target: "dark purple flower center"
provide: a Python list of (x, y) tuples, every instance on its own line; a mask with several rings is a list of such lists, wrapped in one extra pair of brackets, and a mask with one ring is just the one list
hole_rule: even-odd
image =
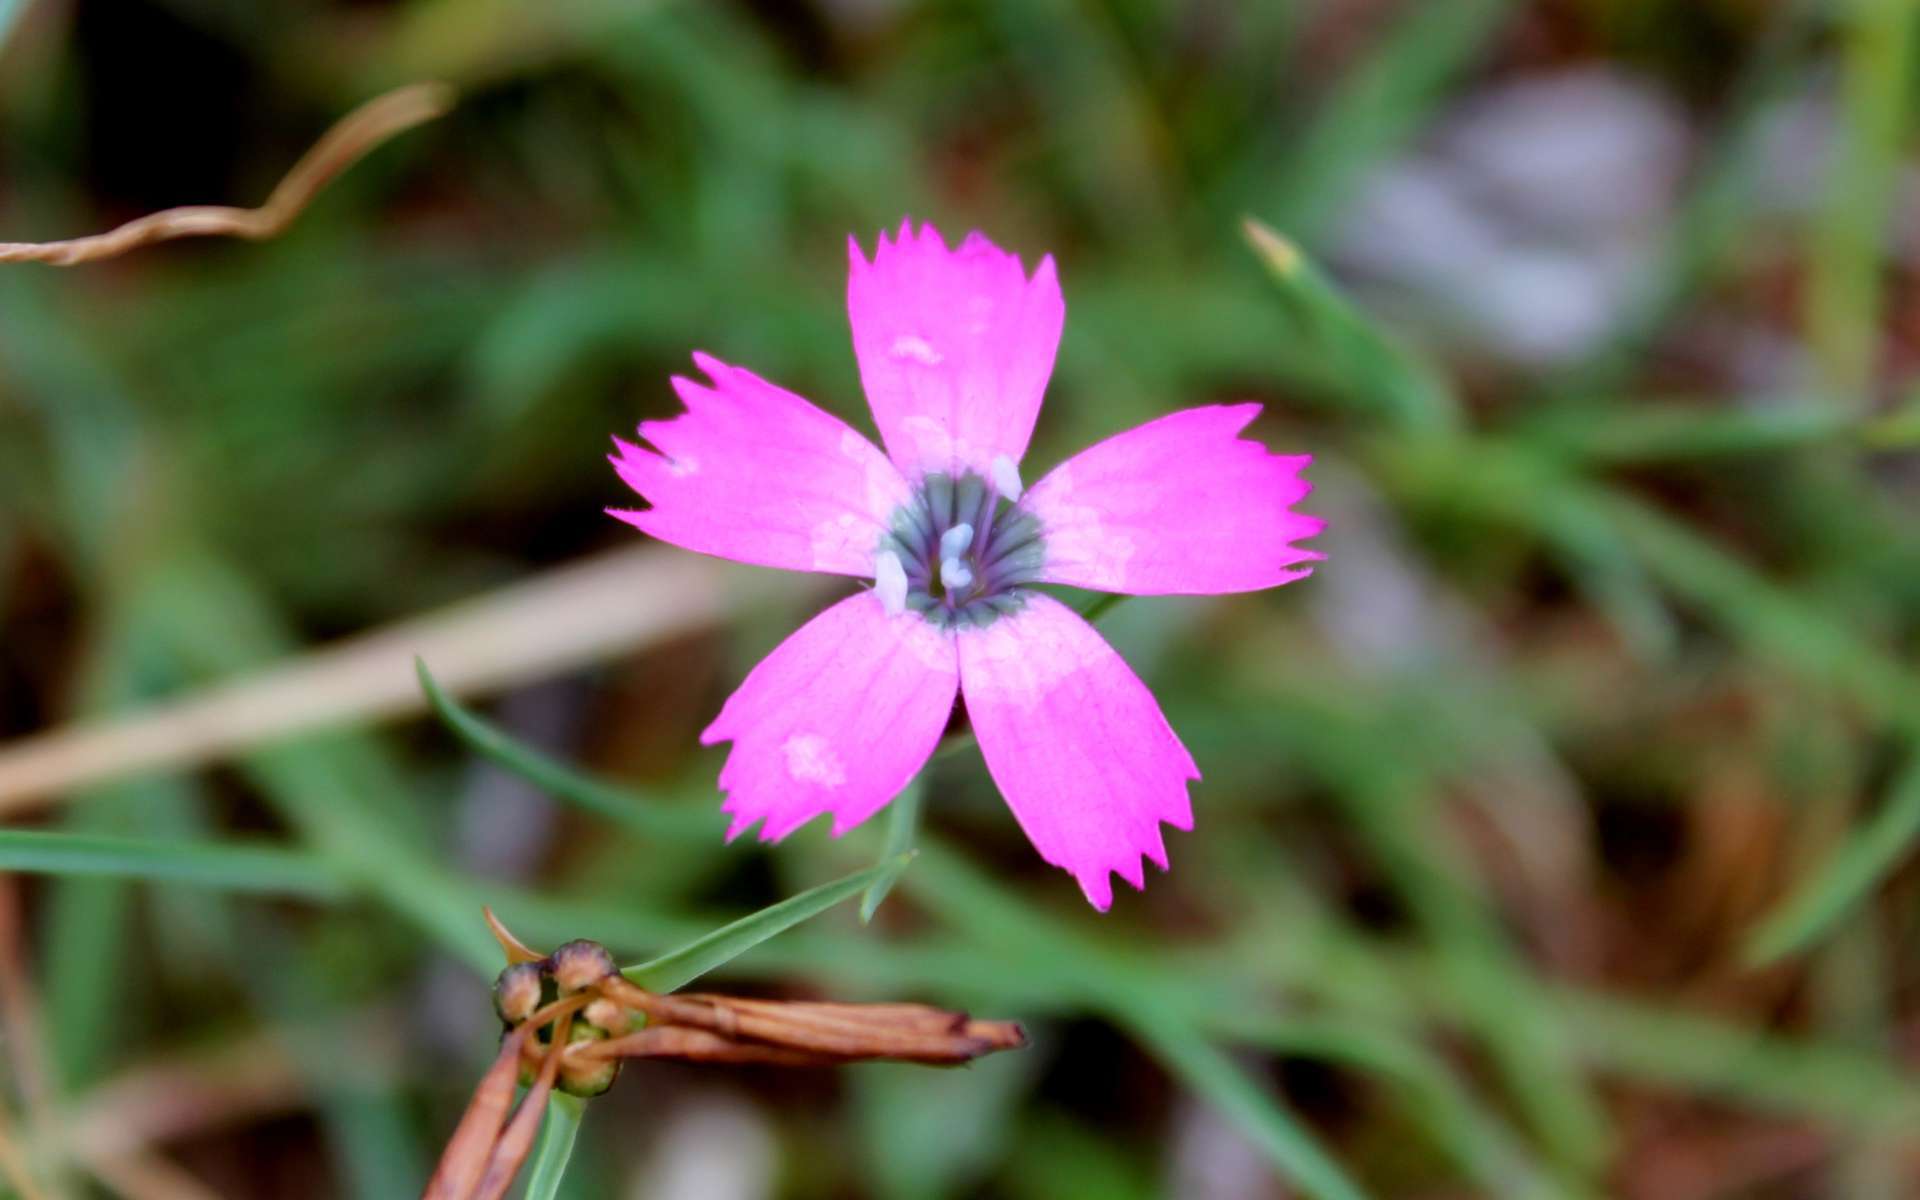
[(957, 476), (939, 473), (926, 476), (909, 502), (895, 511), (879, 551), (876, 587), (890, 607), (899, 598), (900, 582), (888, 560), (896, 562), (905, 580), (903, 607), (917, 611), (942, 628), (961, 626), (982, 627), (1025, 604), (1020, 585), (1036, 582), (1045, 559), (1040, 524), (1035, 517), (1003, 499), (992, 484), (971, 472)]

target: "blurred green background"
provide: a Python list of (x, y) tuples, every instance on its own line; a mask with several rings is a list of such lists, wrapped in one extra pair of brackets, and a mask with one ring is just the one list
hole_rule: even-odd
[[(879, 1065), (818, 1073), (640, 1064), (589, 1110), (559, 1195), (649, 1197), (1898, 1197), (1920, 1194), (1920, 907), (1907, 850), (1920, 827), (1920, 534), (1910, 393), (1920, 340), (1911, 3), (1726, 0), (993, 0), (983, 3), (565, 0), (0, 0), (0, 237), (67, 238), (175, 203), (255, 203), (334, 118), (387, 86), (438, 78), (462, 90), (454, 113), (373, 153), (273, 243), (178, 242), (90, 268), (0, 267), (0, 779), (33, 734), (127, 714), (641, 540), (600, 510), (629, 500), (602, 458), (609, 435), (677, 408), (665, 381), (701, 348), (762, 373), (868, 429), (844, 317), (845, 243), (913, 216), (1059, 261), (1069, 318), (1027, 478), (1095, 439), (1180, 406), (1257, 397), (1270, 446), (1312, 453), (1327, 564), (1308, 581), (1251, 597), (1129, 601), (1101, 619), (1201, 763), (1196, 832), (1170, 838), (1173, 869), (1099, 916), (1028, 848), (968, 747), (929, 768), (918, 858), (869, 926), (847, 905), (739, 958), (706, 984), (773, 995), (930, 1001), (1028, 1022), (1035, 1047), (952, 1072)], [(832, 584), (725, 568), (710, 606), (675, 600), (670, 636), (635, 635), (543, 670), (538, 632), (484, 706), (511, 734), (626, 785), (616, 820), (557, 802), (422, 719), (385, 720), (349, 685), (344, 724), (227, 748), (195, 768), (101, 778), (82, 763), (54, 793), (0, 808), (0, 1137), (49, 1196), (415, 1195), (494, 1046), (483, 901), (535, 944), (593, 935), (632, 961), (876, 859), (887, 820), (836, 843), (816, 823), (777, 849), (725, 845), (703, 725), (756, 657), (835, 594)], [(1251, 215), (1306, 253), (1263, 260), (1241, 233)]]

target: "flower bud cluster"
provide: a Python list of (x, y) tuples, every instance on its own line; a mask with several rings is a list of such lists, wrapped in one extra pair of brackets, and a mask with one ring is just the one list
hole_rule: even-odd
[[(621, 1036), (636, 1026), (636, 1014), (598, 992), (601, 983), (618, 972), (611, 954), (597, 942), (581, 939), (565, 943), (544, 959), (518, 962), (504, 969), (494, 982), (494, 1007), (509, 1033), (563, 1001), (575, 1001), (569, 1020), (545, 1020), (535, 1029), (532, 1044), (550, 1048), (556, 1027), (565, 1026), (569, 1046)], [(619, 1074), (620, 1058), (562, 1053), (556, 1084), (560, 1090), (580, 1097), (596, 1097), (610, 1088)], [(532, 1084), (535, 1066), (522, 1063), (522, 1083)]]

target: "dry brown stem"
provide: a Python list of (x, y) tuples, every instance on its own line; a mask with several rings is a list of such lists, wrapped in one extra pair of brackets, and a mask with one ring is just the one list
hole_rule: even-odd
[(503, 1041), (499, 1054), (477, 1088), (424, 1192), (423, 1200), (468, 1200), (480, 1183), (506, 1123), (519, 1072), (522, 1047), (530, 1038), (529, 1030), (516, 1030)]
[(189, 1172), (165, 1158), (155, 1155), (131, 1153), (110, 1158), (89, 1161), (87, 1165), (92, 1174), (125, 1200), (219, 1200), (219, 1195)]
[[(594, 942), (572, 942), (546, 957), (527, 947), (489, 909), (485, 918), (515, 970), (522, 962), (539, 962), (542, 987), (579, 988), (533, 1011), (513, 1027), (458, 1124), (422, 1200), (500, 1200), (521, 1168), (563, 1065), (575, 1071), (563, 1085), (576, 1095), (595, 1095), (612, 1085), (621, 1059), (664, 1058), (691, 1062), (821, 1067), (882, 1059), (948, 1066), (1028, 1044), (1024, 1030), (1015, 1022), (974, 1020), (965, 1014), (917, 1004), (853, 1004), (747, 999), (708, 994), (662, 995), (637, 986), (612, 969), (612, 957)], [(516, 1076), (535, 1068), (539, 1077), (509, 1121), (506, 1116)], [(569, 1036), (575, 1019), (585, 1021), (595, 1036), (575, 1042)], [(542, 1042), (537, 1033), (551, 1023), (552, 1035)], [(643, 1017), (646, 1028), (623, 1033)]]
[[(834, 1063), (879, 1059), (937, 1065), (960, 1064), (996, 1050), (1019, 1048), (1027, 1044), (1024, 1032), (1017, 1023), (973, 1020), (965, 1014), (921, 1005), (792, 1002), (697, 994), (660, 996), (615, 975), (601, 984), (602, 993), (626, 1007), (645, 1014), (654, 1027), (681, 1026), (711, 1033), (726, 1043), (779, 1048)], [(582, 1046), (580, 1053), (594, 1058), (637, 1052), (644, 1042), (633, 1042), (634, 1052), (621, 1049), (626, 1038)], [(711, 1060), (706, 1042), (696, 1039), (689, 1042)], [(734, 1061), (769, 1061), (758, 1057)], [(664, 1056), (683, 1057), (669, 1049)]]
[[(530, 1151), (554, 1085), (563, 1055), (556, 1051), (548, 1054), (534, 1085), (528, 1092), (500, 1137), (474, 1196), (474, 1200), (501, 1200), (511, 1186)], [(553, 1040), (555, 1046), (563, 1047), (567, 1044), (573, 1015), (568, 1013), (561, 1016), (554, 1029)]]
[(818, 1067), (840, 1065), (848, 1062), (846, 1058), (806, 1052), (778, 1046), (737, 1042), (711, 1031), (681, 1026), (664, 1025), (648, 1028), (598, 1043), (583, 1043), (572, 1049), (574, 1053), (610, 1057), (659, 1058), (689, 1062), (770, 1065), (792, 1067)]
[(443, 84), (425, 83), (405, 86), (365, 103), (334, 125), (289, 171), (262, 206), (251, 209), (223, 206), (191, 206), (174, 208), (142, 217), (99, 235), (42, 243), (0, 243), (0, 263), (35, 262), (59, 266), (71, 266), (112, 258), (153, 243), (185, 237), (221, 236), (260, 240), (277, 236), (291, 224), (325, 185), (383, 143), (450, 110), (456, 97), (453, 89)]
[(267, 668), (256, 674), (119, 718), (69, 726), (0, 746), (0, 817), (72, 794), (74, 790), (137, 772), (189, 767), (269, 741), (344, 723), (371, 721), (422, 710), (426, 705), (413, 667), (416, 655), (428, 661), (446, 692), (457, 697), (547, 677), (724, 620), (744, 598), (774, 586), (749, 580), (736, 585), (725, 569), (699, 557), (642, 545), (572, 564), (464, 603), (361, 635)]

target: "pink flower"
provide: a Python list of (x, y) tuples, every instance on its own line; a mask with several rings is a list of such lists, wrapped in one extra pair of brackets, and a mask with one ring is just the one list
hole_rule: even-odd
[(1089, 448), (1023, 490), (1019, 469), (1054, 361), (1065, 309), (1051, 256), (1033, 274), (977, 232), (952, 251), (933, 227), (907, 224), (868, 261), (852, 239), (848, 306), (862, 381), (887, 451), (801, 397), (702, 353), (693, 358), (710, 382), (673, 379), (687, 413), (638, 428), (651, 449), (616, 439), (615, 470), (652, 508), (613, 514), (665, 542), (748, 563), (874, 580), (805, 625), (760, 662), (701, 738), (734, 743), (719, 779), (732, 838), (760, 822), (762, 840), (778, 840), (825, 812), (837, 837), (883, 808), (928, 761), (961, 692), (989, 772), (1042, 858), (1071, 872), (1096, 909), (1111, 905), (1111, 872), (1142, 888), (1142, 856), (1168, 866), (1160, 825), (1192, 828), (1188, 783), (1200, 774), (1144, 684), (1081, 616), (1031, 585), (1053, 583), (1130, 594), (1214, 594), (1267, 588), (1304, 577), (1321, 554), (1298, 546), (1324, 523), (1293, 508), (1311, 489), (1302, 474), (1309, 456), (1278, 456), (1239, 435), (1260, 411), (1254, 403), (1177, 411)]

